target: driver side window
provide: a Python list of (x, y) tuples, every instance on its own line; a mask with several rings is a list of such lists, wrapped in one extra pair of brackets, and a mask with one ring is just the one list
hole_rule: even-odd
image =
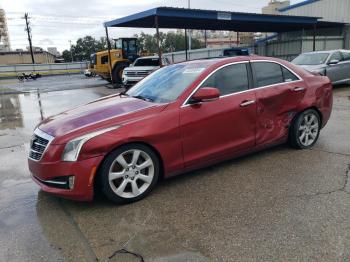
[(336, 52), (332, 54), (329, 60), (329, 62), (333, 60), (341, 61), (342, 59), (341, 53), (340, 52)]
[(247, 63), (236, 64), (230, 65), (218, 70), (205, 81), (200, 87), (214, 87), (220, 90), (220, 96), (228, 95), (231, 94), (243, 91), (248, 90), (249, 85), (247, 69)]

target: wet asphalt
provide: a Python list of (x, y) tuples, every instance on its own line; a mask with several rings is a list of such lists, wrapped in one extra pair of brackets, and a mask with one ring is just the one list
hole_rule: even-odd
[(164, 181), (145, 200), (129, 205), (117, 206), (98, 196), (93, 202), (75, 202), (58, 198), (40, 191), (38, 186), (31, 181), (27, 165), (28, 142), (34, 127), (40, 119), (97, 98), (115, 91), (100, 87), (48, 92), (43, 88), (39, 95), (34, 91), (28, 93), (0, 95), (0, 261), (141, 261), (136, 256), (119, 252), (109, 259), (115, 252), (123, 248), (142, 256), (147, 261), (350, 261), (350, 251), (350, 86), (336, 87), (334, 91), (334, 109), (328, 125), (322, 130), (318, 143), (310, 150), (295, 150), (283, 145)]

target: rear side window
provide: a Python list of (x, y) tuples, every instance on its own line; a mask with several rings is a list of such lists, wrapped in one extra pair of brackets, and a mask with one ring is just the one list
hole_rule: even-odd
[(282, 66), (281, 65), (283, 76), (284, 82), (290, 82), (294, 81), (299, 80), (297, 76), (296, 76), (290, 71), (286, 68)]
[(332, 54), (329, 60), (330, 61), (334, 60), (341, 61), (342, 59), (341, 53), (340, 52), (336, 52)]
[(247, 90), (249, 86), (248, 75), (247, 70), (247, 66), (246, 62), (241, 64), (236, 64), (227, 66), (219, 70), (212, 75), (203, 83), (201, 87), (214, 87), (219, 89), (221, 97), (222, 96), (238, 92)]
[(255, 77), (257, 82), (257, 87), (267, 86), (284, 82), (283, 74), (282, 73), (281, 66), (278, 64), (270, 62), (253, 62), (252, 65), (255, 73)]

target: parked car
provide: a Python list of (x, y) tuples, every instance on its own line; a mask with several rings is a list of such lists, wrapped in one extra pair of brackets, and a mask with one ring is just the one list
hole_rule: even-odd
[(291, 62), (298, 65), (311, 72), (318, 73), (322, 75), (327, 76), (330, 78), (333, 85), (345, 83), (350, 82), (350, 50), (335, 50), (331, 51), (321, 51), (305, 53), (300, 55)]
[(220, 161), (263, 149), (278, 144), (288, 142), (295, 148), (304, 149), (312, 147), (317, 141), (321, 128), (325, 126), (330, 116), (332, 107), (332, 87), (329, 78), (309, 73), (301, 68), (283, 60), (254, 56), (189, 61), (163, 67), (142, 80), (127, 92), (105, 97), (77, 108), (49, 117), (40, 123), (34, 132), (29, 153), (29, 168), (33, 178), (43, 190), (57, 195), (78, 200), (92, 200), (94, 189), (99, 187), (110, 200), (119, 203), (129, 203), (145, 197), (155, 186), (160, 178), (166, 178), (192, 170), (211, 165)]
[(250, 55), (249, 49), (247, 48), (241, 48), (237, 47), (235, 48), (228, 48), (223, 50), (223, 56), (227, 57), (240, 56), (245, 56)]
[[(160, 67), (159, 58), (159, 56), (147, 56), (145, 57), (141, 57), (135, 60), (135, 62), (128, 67), (124, 69), (122, 77), (122, 80), (125, 87), (128, 88), (135, 84), (141, 80), (146, 76), (152, 72)], [(170, 64), (169, 60), (166, 58), (162, 58), (162, 65), (166, 65)]]
[(91, 77), (95, 77), (96, 75), (96, 73), (90, 69), (86, 69), (85, 68), (84, 73), (85, 76), (90, 78)]

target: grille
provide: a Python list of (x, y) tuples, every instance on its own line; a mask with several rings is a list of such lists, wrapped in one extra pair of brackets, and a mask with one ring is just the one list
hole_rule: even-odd
[(128, 71), (124, 73), (128, 76), (146, 76), (151, 72), (147, 71)]
[(50, 136), (43, 132), (38, 129), (36, 129), (30, 143), (30, 147), (29, 158), (33, 159), (34, 160), (39, 161), (42, 157), (48, 145), (52, 139), (51, 136)]

